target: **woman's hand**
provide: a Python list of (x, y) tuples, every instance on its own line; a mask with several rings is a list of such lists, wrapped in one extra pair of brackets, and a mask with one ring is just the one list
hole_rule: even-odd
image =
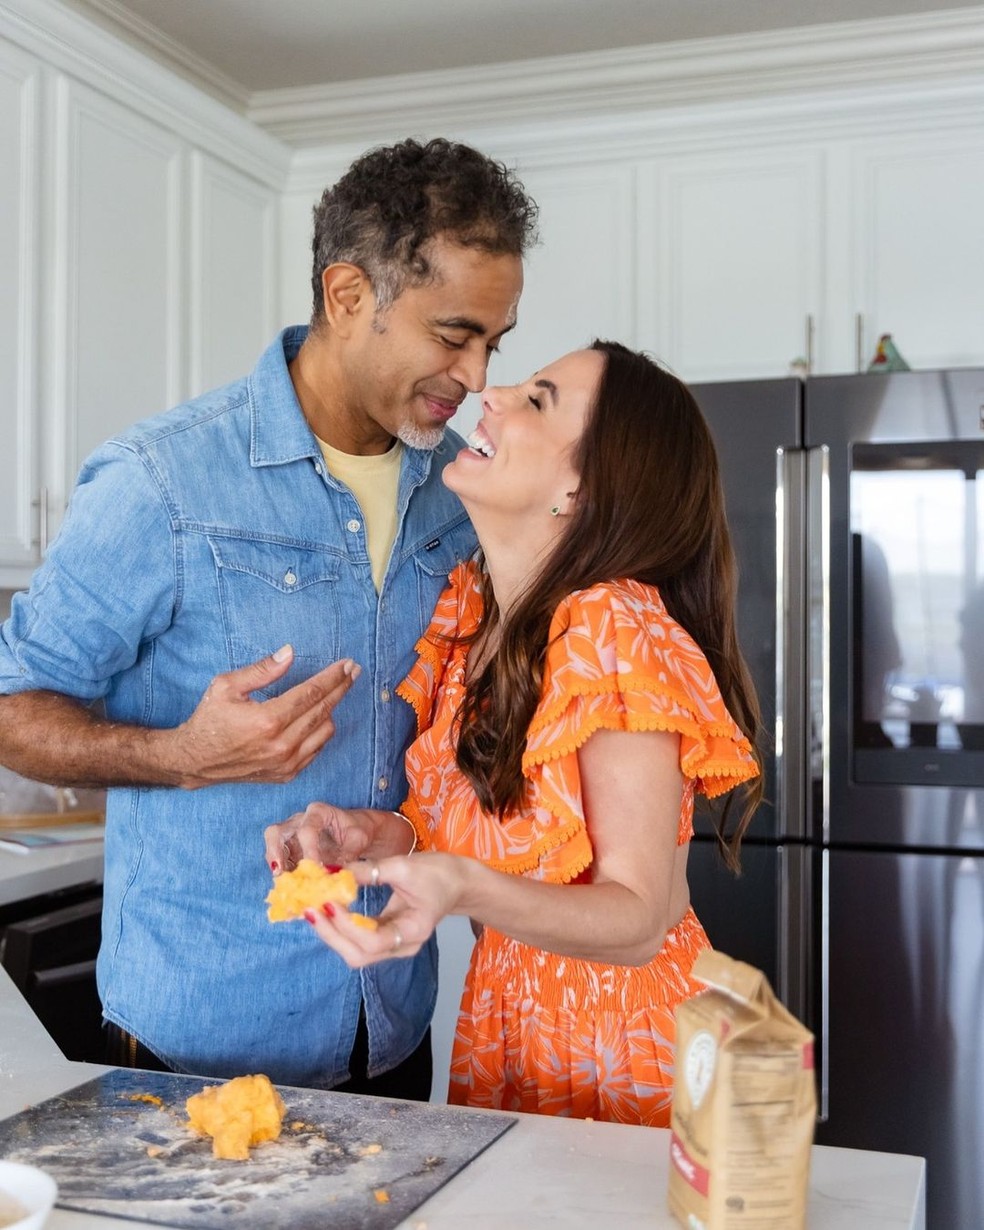
[(303, 857), (324, 864), (344, 864), (363, 857), (376, 837), (378, 827), (375, 818), (378, 814), (365, 809), (347, 810), (325, 803), (313, 802), (302, 812), (296, 813), (283, 822), (267, 827), (264, 833), (266, 860), (274, 875), (293, 869)]
[(378, 927), (372, 930), (354, 921), (345, 909), (327, 905), (320, 911), (306, 911), (305, 916), (323, 941), (341, 956), (351, 968), (359, 968), (397, 957), (411, 957), (417, 954), (433, 933), (439, 921), (454, 910), (464, 889), (471, 860), (443, 853), (416, 853), (411, 857), (399, 857), (353, 863), (348, 867), (360, 885), (384, 884), (392, 888), (392, 896), (378, 919)]

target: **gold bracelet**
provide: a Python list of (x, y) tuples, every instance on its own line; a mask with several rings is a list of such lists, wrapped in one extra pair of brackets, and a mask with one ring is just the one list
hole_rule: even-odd
[(392, 814), (398, 817), (406, 823), (411, 829), (413, 840), (411, 847), (406, 856), (409, 857), (417, 848), (418, 841), (416, 829), (412, 822), (402, 813), (398, 811), (393, 811)]

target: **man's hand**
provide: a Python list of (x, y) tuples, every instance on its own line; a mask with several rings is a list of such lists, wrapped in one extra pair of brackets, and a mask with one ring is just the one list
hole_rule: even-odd
[(270, 685), (285, 674), (294, 658), (291, 646), (284, 646), (271, 656), (236, 670), (215, 676), (191, 717), (172, 732), (183, 773), (178, 784), (188, 789), (224, 782), (286, 783), (308, 766), (336, 730), (332, 712), (362, 671), (351, 659), (340, 660), (273, 699), (254, 701), (250, 693)]

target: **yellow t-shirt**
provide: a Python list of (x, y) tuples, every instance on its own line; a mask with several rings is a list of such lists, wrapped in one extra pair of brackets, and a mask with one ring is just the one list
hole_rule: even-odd
[(383, 455), (354, 455), (341, 452), (317, 437), (328, 471), (353, 493), (362, 511), (373, 581), (379, 592), (397, 531), (397, 498), (403, 446), (399, 440)]

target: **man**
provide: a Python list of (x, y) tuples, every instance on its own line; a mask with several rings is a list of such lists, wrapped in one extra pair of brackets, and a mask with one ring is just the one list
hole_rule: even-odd
[[(281, 1083), (427, 1099), (430, 1086), (429, 1021), (436, 995), (436, 951), (353, 975), (301, 924), (270, 925), (265, 916), (264, 826), (323, 798), (348, 806), (397, 807), (406, 795), (402, 761), (414, 715), (394, 695), (449, 572), (475, 545), (464, 511), (439, 478), (463, 442), (445, 428), (466, 393), (484, 388), (488, 357), (515, 322), (524, 252), (534, 236), (536, 208), (506, 169), (467, 147), (439, 140), (374, 150), (359, 159), (316, 207), (311, 329), (287, 328), (260, 359), (251, 376), (135, 427), (98, 450), (84, 466), (60, 535), (0, 634), (0, 761), (32, 779), (109, 787), (103, 931), (97, 978), (115, 1062), (226, 1077), (259, 1070)], [(372, 888), (359, 908), (376, 914), (386, 898)]]

